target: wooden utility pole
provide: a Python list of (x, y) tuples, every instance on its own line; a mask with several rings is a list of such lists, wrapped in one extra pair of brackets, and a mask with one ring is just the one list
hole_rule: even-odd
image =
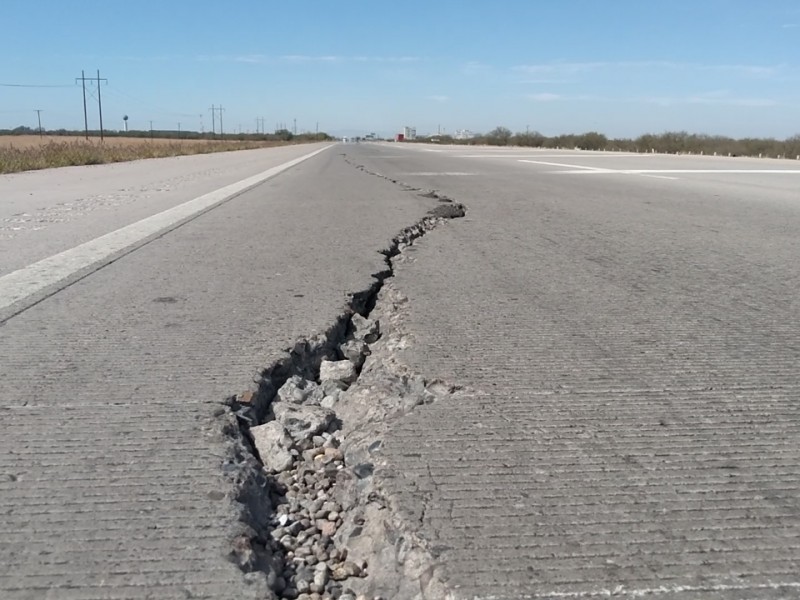
[(41, 122), (41, 118), (40, 114), (42, 111), (42, 109), (35, 109), (35, 112), (37, 112), (38, 124), (38, 131), (39, 129), (40, 138), (43, 137), (43, 132)]

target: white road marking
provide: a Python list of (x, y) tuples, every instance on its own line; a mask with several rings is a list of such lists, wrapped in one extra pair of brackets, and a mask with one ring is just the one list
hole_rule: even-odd
[(572, 157), (589, 158), (608, 158), (629, 157), (652, 158), (658, 155), (639, 153), (617, 153), (611, 152), (594, 154), (585, 152), (581, 153), (574, 152), (570, 153), (544, 154), (525, 152), (526, 153), (506, 154), (468, 154), (456, 155), (460, 158), (519, 158), (523, 157), (548, 158), (568, 158)]
[(70, 277), (91, 267), (100, 267), (111, 258), (149, 238), (177, 227), (203, 212), (210, 210), (235, 196), (326, 150), (332, 146), (327, 146), (320, 149), (219, 189), (203, 195), (77, 246), (12, 272), (0, 278), (0, 310), (27, 299), (54, 285), (67, 282)]
[(477, 175), (477, 173), (469, 172), (410, 172), (406, 173), (402, 173), (399, 175), (410, 176), (470, 176)]
[[(595, 169), (594, 172), (601, 173), (636, 174), (664, 173), (671, 174), (761, 174), (800, 175), (800, 169)], [(589, 171), (561, 171), (561, 173), (584, 174)], [(573, 168), (584, 169), (589, 168), (576, 165), (565, 165)]]
[(548, 166), (562, 167), (576, 169), (582, 169), (594, 172), (612, 173), (617, 172), (610, 169), (578, 165), (561, 163), (520, 159), (518, 162), (543, 165)]
[(641, 176), (645, 177), (661, 179), (672, 180), (676, 180), (679, 178), (675, 177), (665, 176), (660, 175), (646, 174), (641, 174)]
[[(622, 585), (612, 588), (570, 592), (563, 592), (555, 591), (542, 594), (536, 594), (527, 597), (538, 599), (568, 598), (576, 599), (585, 598), (604, 598), (617, 597), (638, 598), (648, 596), (684, 594), (700, 592), (706, 594), (715, 592), (769, 590), (800, 589), (800, 582), (772, 582), (749, 584), (719, 584), (697, 585), (662, 585), (658, 587), (644, 588), (628, 588)], [(486, 596), (483, 600), (489, 600), (493, 596)]]

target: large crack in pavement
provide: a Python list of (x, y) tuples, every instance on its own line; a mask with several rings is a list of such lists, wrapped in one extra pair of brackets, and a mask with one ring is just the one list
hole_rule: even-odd
[(438, 380), (428, 380), (410, 371), (396, 356), (409, 342), (402, 323), (408, 301), (391, 281), (397, 263), (412, 259), (405, 251), (427, 233), (466, 212), (464, 206), (431, 190), (423, 191), (367, 169), (344, 156), (344, 160), (355, 168), (440, 202), (428, 215), (400, 232), (383, 251), (386, 268), (372, 275), (370, 287), (351, 296), (342, 312), (325, 332), (299, 341), (280, 358), (258, 374), (251, 389), (226, 399), (227, 409), (219, 412), (231, 442), (223, 469), (236, 485), (241, 526), (233, 541), (230, 556), (251, 581), (267, 585), (277, 598), (308, 600), (363, 600), (369, 598), (444, 598), (447, 594), (435, 556), (416, 532), (425, 514), (405, 514), (394, 496), (384, 490), (386, 481), (395, 489), (403, 477), (381, 458), (382, 438), (394, 422), (417, 406), (463, 392), (457, 386)]

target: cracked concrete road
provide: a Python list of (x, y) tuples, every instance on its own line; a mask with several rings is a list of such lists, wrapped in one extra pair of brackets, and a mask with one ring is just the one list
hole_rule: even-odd
[(414, 486), (392, 489), (405, 513), (420, 516), (419, 527), (455, 598), (585, 598), (604, 597), (705, 599), (800, 598), (800, 398), (797, 289), (800, 282), (800, 172), (795, 161), (642, 156), (387, 144), (348, 149), (348, 154), (367, 168), (411, 185), (434, 189), (468, 206), (466, 218), (415, 245), (413, 259), (398, 266), (392, 284), (407, 297), (407, 345), (400, 358), (420, 375), (471, 387), (471, 394), (419, 407), (399, 421), (383, 442), (384, 461)]
[[(221, 469), (229, 446), (214, 415), (224, 398), (248, 388), (256, 370), (272, 362), (297, 339), (327, 328), (340, 313), (350, 294), (365, 289), (386, 263), (379, 251), (400, 230), (436, 204), (351, 168), (335, 146), (90, 273), (0, 324), (0, 597), (4, 600), (78, 599), (269, 598), (262, 573), (246, 576), (229, 559), (231, 538), (241, 529), (232, 484)], [(97, 193), (110, 193), (121, 180), (150, 190), (166, 179), (178, 179), (163, 203), (133, 195), (125, 198), (125, 206), (92, 206), (92, 210), (20, 235), (3, 247), (4, 273), (187, 200), (186, 183), (194, 196), (231, 182), (230, 170), (240, 179), (322, 147), (318, 146), (199, 157), (178, 161), (150, 161), (82, 170), (70, 201), (57, 189), (48, 197), (49, 183), (63, 178), (68, 187), (78, 171), (49, 171), (0, 178), (0, 186), (19, 191), (20, 202), (25, 202), (25, 186), (37, 191), (36, 204), (42, 211), (66, 201), (84, 205), (92, 177), (98, 178)], [(221, 180), (201, 173), (220, 168)]]
[[(348, 161), (414, 187), (434, 190), (468, 206), (467, 216), (420, 239), (395, 266), (391, 285), (406, 297), (398, 359), (424, 377), (466, 386), (466, 391), (418, 407), (393, 423), (379, 450), (396, 477), (386, 484), (402, 514), (410, 515), (454, 598), (633, 598), (728, 599), (800, 597), (800, 555), (798, 355), (798, 175), (793, 162), (374, 144), (336, 146), (90, 272), (0, 324), (0, 597), (9, 599), (270, 598), (262, 573), (244, 575), (229, 559), (231, 539), (241, 531), (232, 483), (222, 469), (230, 448), (214, 415), (225, 397), (249, 388), (255, 370), (273, 363), (295, 340), (329, 328), (353, 292), (364, 291), (387, 265), (378, 250), (437, 203), (354, 167)], [(308, 149), (282, 149), (190, 161), (135, 164), (0, 178), (0, 189), (31, 190), (0, 209), (10, 232), (0, 243), (0, 276), (197, 196), (306, 153)], [(48, 189), (62, 175), (74, 198)], [(99, 177), (95, 192), (83, 177)]]

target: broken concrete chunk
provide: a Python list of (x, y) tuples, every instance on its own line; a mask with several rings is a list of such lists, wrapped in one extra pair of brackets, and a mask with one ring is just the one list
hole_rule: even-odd
[(380, 327), (378, 321), (373, 321), (356, 313), (352, 317), (351, 321), (354, 327), (354, 338), (365, 342), (369, 344), (373, 343), (379, 339), (380, 335)]
[(354, 364), (358, 369), (362, 366), (366, 357), (370, 352), (367, 343), (362, 340), (352, 339), (339, 346), (343, 356)]
[(339, 393), (338, 391), (333, 394), (325, 396), (320, 402), (320, 406), (327, 409), (332, 409), (337, 403), (339, 399)]
[[(302, 378), (302, 377), (295, 375), (286, 381), (282, 387), (278, 390), (277, 394), (279, 399), (284, 402), (291, 403), (300, 404), (306, 401), (313, 396), (318, 387), (316, 383)], [(324, 394), (318, 393), (319, 399), (323, 398)]]
[(277, 402), (272, 407), (277, 420), (283, 426), (294, 441), (298, 442), (310, 439), (328, 429), (335, 417), (333, 412), (322, 407), (310, 405), (309, 406)]
[(332, 361), (323, 360), (320, 367), (320, 379), (322, 382), (331, 381), (339, 381), (346, 384), (350, 384), (357, 378), (356, 366), (350, 360)]
[(290, 468), (293, 462), (293, 458), (290, 451), (294, 442), (282, 424), (276, 421), (272, 421), (265, 424), (253, 427), (250, 430), (256, 448), (266, 469), (273, 473), (281, 472)]

